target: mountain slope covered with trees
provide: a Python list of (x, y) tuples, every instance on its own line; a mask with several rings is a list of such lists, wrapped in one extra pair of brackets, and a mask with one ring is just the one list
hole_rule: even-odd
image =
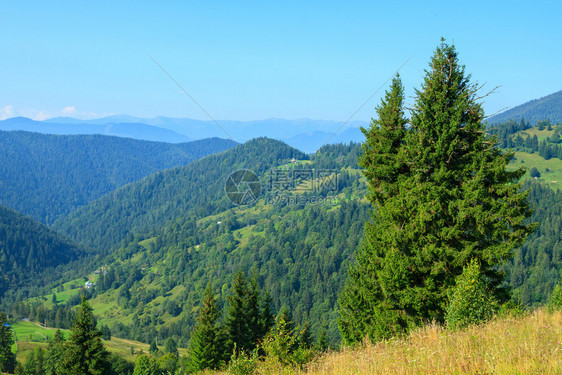
[(155, 173), (138, 182), (117, 190), (82, 208), (55, 223), (54, 227), (71, 238), (94, 248), (106, 249), (119, 244), (129, 234), (149, 231), (163, 227), (175, 218), (189, 216), (195, 218), (199, 218), (223, 211), (233, 206), (225, 193), (225, 182), (231, 173), (240, 169), (250, 169), (261, 176), (268, 170), (292, 159), (308, 159), (307, 155), (280, 142), (264, 138), (259, 138), (238, 146), (224, 153), (209, 156), (183, 167)]
[(562, 91), (559, 91), (538, 99), (535, 99), (505, 111), (488, 119), (488, 124), (502, 123), (511, 120), (519, 121), (522, 118), (529, 121), (534, 125), (540, 120), (548, 120), (553, 123), (562, 122)]
[(185, 165), (201, 157), (226, 150), (234, 146), (234, 142), (217, 138), (178, 144), (161, 143), (98, 135), (76, 135), (72, 136), (50, 135), (19, 131), (10, 132), (0, 131), (0, 203), (32, 217), (44, 223), (52, 223), (56, 218), (65, 215), (115, 189), (140, 179), (159, 170)]
[[(45, 282), (44, 277), (51, 272), (50, 279), (57, 276), (53, 274), (54, 268), (76, 259), (83, 254), (82, 250), (47, 227), (4, 206), (0, 206), (0, 299), (8, 289), (14, 289), (26, 285), (35, 285)], [(41, 280), (33, 280), (37, 277)], [(48, 268), (48, 273), (44, 272)]]

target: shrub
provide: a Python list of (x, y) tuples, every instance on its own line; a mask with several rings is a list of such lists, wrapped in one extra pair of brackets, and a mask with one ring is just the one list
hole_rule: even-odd
[(530, 169), (530, 176), (534, 178), (540, 178), (541, 176), (541, 175), (537, 168), (535, 167), (534, 167)]
[(493, 317), (497, 309), (497, 303), (494, 298), (492, 293), (487, 288), (486, 282), (482, 276), (479, 262), (474, 259), (463, 269), (463, 273), (457, 277), (456, 284), (450, 297), (445, 319), (448, 327), (454, 329), (463, 328), (471, 325), (485, 322)]
[(548, 302), (548, 306), (549, 310), (553, 311), (554, 310), (562, 310), (562, 282), (559, 282), (554, 289), (550, 297)]
[(242, 351), (237, 355), (236, 352), (236, 345), (233, 352), (226, 372), (230, 375), (252, 375), (256, 370), (259, 360), (258, 350), (256, 348), (250, 356), (246, 352)]
[(317, 354), (316, 350), (311, 347), (311, 341), (309, 336), (307, 327), (301, 330), (293, 328), (292, 322), (284, 314), (277, 318), (275, 327), (271, 329), (261, 344), (261, 348), (265, 353), (264, 366), (270, 370), (278, 370), (287, 367), (296, 367), (303, 368), (305, 364), (314, 359)]

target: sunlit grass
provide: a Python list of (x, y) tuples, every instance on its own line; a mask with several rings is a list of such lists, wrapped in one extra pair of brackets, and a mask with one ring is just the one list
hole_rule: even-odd
[(484, 325), (471, 327), (460, 331), (450, 331), (437, 324), (431, 324), (414, 331), (406, 338), (390, 340), (373, 344), (365, 343), (355, 348), (347, 348), (322, 355), (304, 370), (292, 369), (277, 369), (265, 368), (262, 362), (258, 368), (258, 374), (376, 374), (562, 374), (562, 312), (549, 313), (544, 308), (522, 317), (510, 317), (497, 319)]

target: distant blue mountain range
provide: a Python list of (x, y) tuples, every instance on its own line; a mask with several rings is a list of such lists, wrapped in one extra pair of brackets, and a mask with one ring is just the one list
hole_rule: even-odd
[(152, 118), (141, 118), (125, 115), (117, 115), (91, 120), (83, 120), (67, 117), (59, 117), (41, 121), (36, 121), (22, 117), (17, 117), (6, 120), (0, 121), (0, 130), (22, 130), (50, 134), (68, 135), (73, 134), (97, 134), (110, 135), (143, 140), (177, 143), (214, 137), (229, 138), (241, 143), (256, 137), (267, 137), (283, 141), (289, 145), (307, 153), (313, 153), (325, 143), (353, 142), (363, 142), (364, 136), (358, 128), (369, 124), (362, 121), (353, 121), (343, 126), (343, 122), (305, 119), (289, 120), (276, 118), (253, 121), (235, 121), (223, 120), (215, 122), (183, 118), (158, 117)]
[(45, 134), (66, 135), (90, 135), (95, 134), (115, 136), (140, 140), (146, 140), (171, 143), (177, 143), (186, 142), (194, 140), (187, 136), (167, 129), (141, 123), (126, 123), (108, 122), (96, 124), (73, 119), (69, 119), (61, 122), (47, 121), (36, 121), (23, 117), (16, 117), (0, 121), (0, 130), (8, 131), (13, 130), (19, 130), (28, 131)]

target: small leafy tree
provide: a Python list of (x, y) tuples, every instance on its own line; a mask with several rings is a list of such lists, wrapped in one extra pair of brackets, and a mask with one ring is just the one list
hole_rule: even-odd
[(530, 170), (530, 176), (534, 178), (540, 178), (541, 176), (542, 175), (540, 173), (536, 167), (532, 167)]
[(497, 310), (498, 305), (495, 299), (481, 273), (480, 264), (475, 258), (464, 269), (462, 274), (456, 278), (456, 285), (452, 292), (450, 303), (447, 309), (445, 319), (448, 327), (455, 329), (467, 327), (467, 326), (485, 322), (492, 318)]

